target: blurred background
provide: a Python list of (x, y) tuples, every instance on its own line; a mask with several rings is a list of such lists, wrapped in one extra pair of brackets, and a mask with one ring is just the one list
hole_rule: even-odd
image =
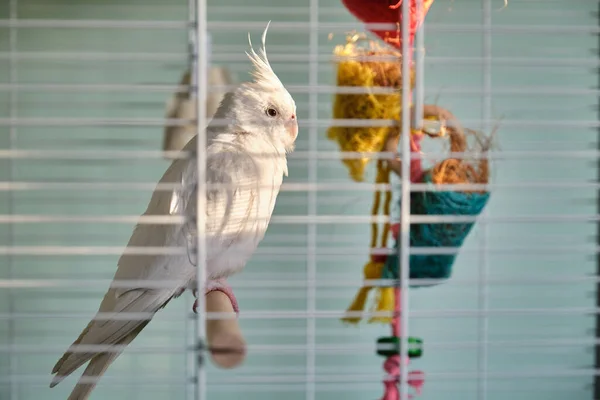
[[(486, 213), (463, 246), (449, 283), (410, 291), (410, 333), (425, 340), (424, 356), (410, 365), (427, 373), (422, 400), (593, 399), (595, 378), (598, 174), (598, 3), (590, 0), (512, 0), (504, 7), (503, 0), (435, 0), (425, 22), (425, 102), (441, 104), (474, 130), (499, 123), (498, 137), (500, 159), (493, 162), (492, 195)], [(3, 0), (0, 11), (0, 400), (66, 399), (80, 371), (50, 391), (50, 368), (96, 311), (138, 215), (144, 211), (154, 186), (170, 162), (161, 155), (166, 105), (188, 67), (189, 6), (187, 0)], [(288, 183), (347, 183), (347, 190), (281, 191), (267, 236), (243, 273), (230, 280), (241, 307), (240, 322), (249, 345), (246, 363), (236, 370), (218, 370), (209, 364), (207, 399), (373, 399), (382, 397), (382, 359), (375, 354), (375, 339), (390, 333), (387, 325), (344, 326), (339, 318), (361, 284), (363, 266), (368, 257), (369, 225), (343, 218), (370, 215), (372, 190), (351, 180), (341, 161), (290, 157)], [(338, 152), (337, 145), (326, 138), (326, 123), (311, 131), (308, 125), (311, 82), (330, 89), (318, 91), (318, 120), (329, 121), (336, 71), (330, 55), (350, 28), (363, 29), (339, 0), (208, 0), (208, 27), (211, 37), (210, 65), (226, 69), (237, 83), (248, 79), (247, 31), (257, 43), (267, 21), (272, 20), (267, 43), (271, 64), (296, 100), (300, 125), (298, 151)], [(192, 296), (188, 293), (162, 311), (123, 355), (113, 364), (90, 398), (95, 399), (191, 399), (194, 372), (189, 362), (193, 342)], [(305, 217), (311, 215), (332, 216), (333, 223), (285, 222), (287, 216)], [(131, 217), (118, 223), (86, 217)], [(491, 21), (484, 18), (485, 1), (491, 10)], [(311, 31), (319, 48), (309, 46)], [(366, 182), (374, 181), (372, 164)], [(317, 68), (310, 69), (310, 59), (318, 60)], [(32, 217), (54, 217), (45, 222)]]

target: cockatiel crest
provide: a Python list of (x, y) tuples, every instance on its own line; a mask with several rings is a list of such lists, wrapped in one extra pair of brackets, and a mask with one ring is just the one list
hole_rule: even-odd
[[(203, 295), (205, 287), (198, 290), (196, 278), (197, 268), (193, 255), (197, 253), (196, 244), (197, 187), (206, 184), (206, 270), (207, 284), (240, 272), (254, 253), (266, 232), (284, 176), (287, 172), (287, 152), (292, 151), (298, 132), (295, 102), (271, 68), (266, 56), (265, 45), (267, 27), (262, 35), (263, 47), (258, 55), (252, 47), (248, 55), (253, 65), (253, 81), (239, 85), (235, 90), (225, 95), (206, 131), (206, 182), (199, 182), (196, 158), (174, 160), (160, 179), (159, 184), (175, 184), (179, 188), (171, 192), (158, 187), (154, 192), (143, 216), (184, 216), (185, 223), (158, 224), (140, 221), (134, 229), (127, 248), (180, 248), (189, 250), (172, 254), (126, 252), (120, 257), (113, 282), (136, 282), (127, 287), (111, 285), (100, 305), (97, 313), (105, 316), (121, 313), (146, 315), (144, 319), (103, 319), (96, 315), (53, 368), (52, 388), (88, 361), (82, 377), (67, 400), (84, 400), (88, 398), (96, 383), (110, 365), (146, 326), (157, 312), (186, 290), (196, 291)], [(197, 145), (197, 135), (182, 148), (186, 152), (195, 152)], [(103, 350), (89, 350), (89, 346), (105, 346)], [(83, 352), (79, 346), (88, 347)]]
[(250, 73), (255, 79), (256, 83), (267, 88), (272, 88), (276, 90), (284, 88), (283, 84), (273, 70), (268, 60), (266, 52), (266, 35), (270, 24), (270, 20), (265, 29), (261, 38), (262, 43), (262, 47), (260, 50), (260, 55), (256, 53), (253, 47), (250, 34), (248, 34), (248, 39), (250, 47), (250, 53), (246, 52), (255, 69)]

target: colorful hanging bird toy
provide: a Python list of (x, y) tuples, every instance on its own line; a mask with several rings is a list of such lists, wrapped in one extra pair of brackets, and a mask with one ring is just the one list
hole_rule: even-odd
[[(400, 135), (399, 123), (402, 107), (413, 107), (401, 102), (402, 76), (401, 58), (406, 57), (411, 65), (411, 90), (414, 84), (414, 68), (411, 54), (402, 55), (400, 1), (391, 3), (385, 0), (341, 0), (348, 10), (364, 23), (393, 23), (399, 28), (395, 31), (371, 31), (386, 43), (371, 40), (364, 34), (354, 32), (346, 36), (346, 44), (336, 46), (334, 50), (337, 66), (337, 86), (342, 87), (367, 87), (368, 91), (360, 93), (337, 93), (333, 105), (333, 119), (374, 119), (399, 121), (393, 126), (365, 127), (332, 126), (327, 133), (329, 139), (337, 142), (341, 151), (364, 154), (361, 158), (343, 159), (352, 180), (359, 182), (364, 181), (366, 167), (370, 161), (369, 153), (388, 151), (396, 154)], [(410, 180), (414, 183), (425, 183), (434, 186), (448, 184), (487, 184), (489, 179), (489, 168), (487, 157), (482, 157), (489, 149), (492, 139), (479, 133), (462, 127), (456, 117), (446, 109), (435, 105), (424, 105), (424, 127), (411, 127), (411, 143)], [(398, 379), (400, 368), (407, 368), (408, 360), (399, 360), (399, 326), (397, 316), (401, 309), (400, 290), (397, 286), (377, 286), (373, 310), (378, 313), (368, 321), (391, 324), (393, 335), (378, 339), (378, 354), (387, 358), (383, 367), (388, 372), (383, 400), (398, 399)], [(457, 215), (476, 216), (481, 213), (490, 198), (486, 190), (411, 192), (410, 207), (412, 215)], [(386, 222), (381, 226), (375, 222), (371, 226), (371, 256), (364, 268), (364, 280), (399, 281), (398, 238), (399, 225)], [(461, 247), (474, 223), (456, 223), (412, 223), (409, 231), (411, 247)], [(410, 255), (409, 260), (409, 279), (435, 280), (437, 284), (451, 277), (455, 254)], [(450, 156), (436, 162), (428, 169), (423, 169), (422, 162), (421, 141), (425, 137), (446, 142), (450, 154), (463, 153), (462, 157)], [(385, 186), (389, 184), (391, 172), (401, 175), (401, 162), (396, 155), (396, 159), (377, 159), (375, 183)], [(412, 50), (415, 34), (434, 0), (422, 0), (421, 12), (417, 13), (416, 0), (410, 0), (410, 46)], [(375, 286), (365, 285), (360, 289), (347, 311), (355, 313), (343, 318), (344, 322), (357, 324), (362, 318), (353, 316), (365, 309), (370, 290)], [(373, 216), (383, 214), (389, 222), (392, 194), (390, 190), (376, 190), (371, 212)], [(421, 357), (423, 353), (423, 341), (415, 337), (409, 337), (408, 359)], [(424, 374), (420, 371), (411, 371), (408, 383), (418, 396), (424, 382)], [(392, 249), (387, 248), (390, 234), (396, 241)], [(410, 286), (434, 286), (430, 283)]]

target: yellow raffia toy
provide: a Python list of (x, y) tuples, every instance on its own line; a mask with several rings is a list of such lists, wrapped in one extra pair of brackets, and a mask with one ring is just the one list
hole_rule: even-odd
[[(334, 50), (334, 55), (340, 58), (337, 67), (337, 87), (385, 88), (392, 89), (386, 93), (376, 90), (360, 93), (339, 93), (335, 96), (333, 108), (333, 119), (344, 119), (399, 120), (401, 113), (401, 91), (402, 85), (401, 54), (389, 47), (385, 47), (374, 41), (367, 40), (366, 34), (351, 33), (346, 38), (347, 44), (337, 46)], [(354, 127), (332, 126), (327, 133), (329, 139), (337, 142), (342, 152), (354, 152), (367, 153), (378, 152), (382, 150), (388, 135), (399, 135), (399, 126), (375, 127)], [(363, 182), (365, 168), (369, 161), (369, 157), (366, 153), (363, 158), (343, 159), (343, 163), (348, 167), (351, 178), (356, 181)], [(361, 60), (366, 56), (376, 56), (386, 57), (383, 61)], [(414, 73), (411, 68), (411, 88), (414, 83)]]
[[(401, 115), (402, 57), (399, 52), (368, 39), (364, 33), (353, 32), (346, 36), (346, 44), (335, 46), (334, 55), (340, 58), (337, 64), (337, 87), (386, 88), (391, 90), (384, 94), (379, 90), (369, 90), (362, 93), (337, 93), (334, 99), (333, 110), (333, 119), (380, 120), (399, 120)], [(382, 151), (389, 136), (399, 136), (399, 125), (383, 127), (355, 127), (333, 126), (327, 131), (328, 138), (337, 142), (342, 152), (376, 153)], [(369, 155), (358, 158), (342, 158), (342, 162), (348, 167), (350, 176), (354, 181), (363, 182), (365, 169), (370, 160)], [(385, 216), (389, 216), (392, 192), (376, 190), (371, 212), (374, 217), (382, 211)], [(364, 279), (380, 279), (384, 263), (378, 257), (373, 256), (364, 268)], [(376, 184), (389, 184), (390, 171), (385, 160), (377, 160)], [(370, 287), (364, 287), (359, 293), (353, 304), (348, 311), (359, 311), (364, 307)], [(378, 248), (379, 225), (374, 221), (371, 225), (371, 249)], [(386, 249), (389, 227), (389, 223), (385, 223), (382, 230), (380, 248)], [(346, 322), (358, 322), (359, 318), (344, 318)], [(387, 58), (381, 61), (371, 59), (380, 55)], [(366, 56), (372, 58), (368, 61), (360, 58)], [(414, 76), (411, 69), (411, 88)]]

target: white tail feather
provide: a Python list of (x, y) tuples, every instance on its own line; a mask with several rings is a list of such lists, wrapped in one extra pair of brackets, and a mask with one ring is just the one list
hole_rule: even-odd
[[(120, 353), (103, 353), (92, 359), (83, 374), (82, 377), (99, 379), (105, 372), (110, 365), (119, 354)], [(87, 400), (97, 384), (96, 382), (84, 383), (78, 382), (71, 393), (67, 400)]]

